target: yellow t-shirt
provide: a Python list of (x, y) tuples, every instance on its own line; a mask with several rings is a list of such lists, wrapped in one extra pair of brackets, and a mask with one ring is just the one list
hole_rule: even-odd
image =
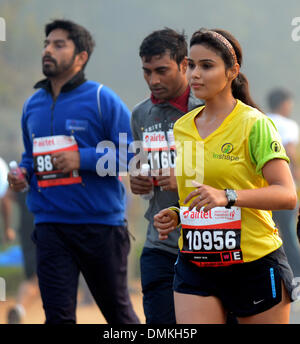
[[(237, 104), (233, 110), (216, 130), (204, 139), (201, 138), (195, 123), (195, 118), (204, 107), (197, 108), (183, 116), (175, 123), (174, 130), (177, 151), (176, 166), (176, 172), (181, 212), (190, 204), (182, 204), (188, 194), (196, 188), (190, 182), (195, 180), (202, 184), (209, 185), (218, 189), (233, 189), (237, 190), (261, 188), (269, 185), (262, 175), (262, 169), (266, 162), (275, 158), (279, 158), (289, 161), (282, 145), (280, 136), (273, 122), (265, 115), (259, 111), (237, 100)], [(242, 254), (242, 262), (248, 262), (258, 259), (279, 248), (282, 243), (272, 218), (272, 212), (256, 209), (242, 208), (240, 216), (241, 222), (239, 243)], [(209, 248), (214, 247), (219, 248), (221, 240), (225, 240), (225, 236), (219, 231), (217, 235), (210, 236), (211, 240), (216, 240), (215, 244), (205, 246)], [(183, 251), (183, 243), (189, 239), (182, 237), (186, 234), (182, 229), (178, 247)], [(206, 240), (210, 234), (206, 232), (206, 237), (195, 237), (198, 246)]]

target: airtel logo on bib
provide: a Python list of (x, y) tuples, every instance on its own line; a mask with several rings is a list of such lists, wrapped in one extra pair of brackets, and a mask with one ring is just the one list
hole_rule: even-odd
[(145, 134), (145, 138), (144, 139), (146, 143), (151, 142), (161, 142), (166, 140), (165, 136), (164, 134), (160, 134), (155, 133), (146, 135)]
[(184, 211), (183, 214), (184, 219), (190, 218), (191, 219), (212, 219), (212, 217), (211, 210), (207, 211), (209, 212), (205, 212), (202, 210), (199, 211), (201, 212), (196, 211), (192, 211), (186, 210), (188, 211)]

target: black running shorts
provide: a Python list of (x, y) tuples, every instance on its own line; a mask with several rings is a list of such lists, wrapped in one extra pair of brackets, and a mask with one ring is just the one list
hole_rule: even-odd
[(179, 293), (206, 296), (215, 296), (220, 299), (225, 309), (238, 317), (244, 317), (254, 315), (267, 310), (280, 303), (282, 296), (281, 280), (283, 282), (292, 301), (293, 281), (293, 274), (282, 247), (258, 260), (252, 262), (232, 265), (224, 267), (199, 267), (188, 261), (179, 254), (175, 267), (174, 290)]

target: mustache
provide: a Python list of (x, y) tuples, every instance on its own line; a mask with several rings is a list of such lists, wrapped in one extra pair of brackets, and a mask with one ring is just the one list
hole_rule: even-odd
[(55, 59), (48, 55), (47, 55), (42, 58), (42, 62), (49, 61), (53, 62), (56, 66), (57, 65), (57, 61)]
[(151, 91), (162, 90), (162, 89), (165, 90), (167, 89), (164, 87), (150, 87), (150, 89)]

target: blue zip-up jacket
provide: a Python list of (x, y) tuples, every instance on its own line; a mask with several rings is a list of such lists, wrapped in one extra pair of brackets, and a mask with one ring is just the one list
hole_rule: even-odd
[[(23, 138), (25, 150), (20, 165), (27, 169), (30, 188), (27, 199), (27, 205), (35, 217), (35, 223), (95, 223), (111, 225), (120, 225), (124, 223), (125, 201), (125, 189), (117, 174), (113, 175), (99, 176), (96, 171), (97, 162), (108, 157), (107, 151), (100, 152), (96, 145), (105, 140), (113, 142), (117, 151), (115, 155), (112, 150), (110, 156), (114, 161), (103, 165), (103, 160), (99, 166), (110, 166), (111, 170), (116, 166), (118, 172), (120, 159), (127, 164), (129, 157), (123, 148), (119, 158), (119, 133), (127, 134), (126, 148), (132, 141), (130, 126), (130, 113), (127, 107), (117, 95), (107, 87), (95, 82), (85, 80), (82, 72), (80, 72), (62, 88), (61, 92), (55, 102), (52, 97), (50, 82), (45, 80), (37, 84), (36, 88), (42, 87), (26, 101), (23, 108), (22, 123)], [(32, 150), (34, 138), (45, 137), (54, 135), (64, 135), (73, 136), (77, 142), (80, 155), (80, 167), (79, 172), (82, 178), (82, 183), (69, 185), (63, 185), (39, 188), (34, 170)]]

